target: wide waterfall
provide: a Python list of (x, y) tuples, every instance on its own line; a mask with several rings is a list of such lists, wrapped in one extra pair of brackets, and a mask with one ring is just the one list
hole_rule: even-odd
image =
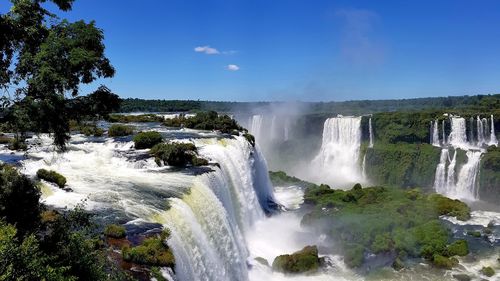
[(466, 123), (465, 118), (459, 117), (453, 117), (450, 119), (451, 125), (451, 131), (448, 139), (448, 143), (453, 146), (456, 147), (461, 147), (465, 148), (468, 147), (466, 132)]
[(320, 182), (326, 182), (334, 180), (337, 185), (350, 184), (354, 182), (363, 181), (362, 171), (360, 171), (359, 158), (361, 139), (361, 117), (337, 117), (327, 119), (324, 124), (322, 144), (319, 152), (313, 160), (312, 165), (313, 171), (310, 171), (314, 174), (311, 178)]

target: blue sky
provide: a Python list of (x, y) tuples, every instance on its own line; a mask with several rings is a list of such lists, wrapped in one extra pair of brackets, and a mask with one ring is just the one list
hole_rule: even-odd
[[(407, 98), (435, 96), (500, 93), (500, 1), (477, 0), (401, 1), (386, 1), (240, 0), (207, 0), (203, 1), (177, 0), (162, 1), (76, 0), (73, 10), (59, 15), (72, 20), (95, 20), (105, 33), (106, 52), (117, 72), (114, 78), (101, 81), (122, 97), (246, 101), (279, 100), (329, 101), (334, 100)], [(92, 85), (81, 88), (85, 92), (97, 87)], [(1, 7), (7, 0), (0, 0)]]

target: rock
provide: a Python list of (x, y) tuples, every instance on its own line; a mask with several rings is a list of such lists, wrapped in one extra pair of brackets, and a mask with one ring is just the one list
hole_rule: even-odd
[(465, 274), (454, 274), (452, 275), (456, 280), (461, 281), (470, 281), (471, 279), (471, 277), (469, 275)]
[(491, 267), (487, 266), (489, 267), (484, 267), (479, 271), (483, 274), (489, 277), (493, 276), (495, 273), (495, 272), (492, 267)]
[(316, 246), (307, 246), (303, 248), (303, 249), (292, 254), (281, 255), (275, 258), (272, 265), (273, 270), (285, 273), (297, 274), (300, 273), (313, 273), (317, 271), (320, 264), (320, 260), (318, 256), (318, 250)]
[(262, 257), (256, 257), (254, 260), (261, 264), (266, 266), (270, 266), (268, 260)]

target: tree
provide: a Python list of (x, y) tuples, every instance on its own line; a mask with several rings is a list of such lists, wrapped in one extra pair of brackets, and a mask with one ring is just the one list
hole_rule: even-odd
[[(103, 31), (96, 27), (94, 20), (89, 23), (83, 21), (71, 22), (60, 19), (41, 6), (48, 0), (11, 0), (12, 6), (9, 12), (0, 16), (0, 86), (7, 94), (9, 87), (16, 87), (15, 95), (11, 98), (15, 104), (21, 103), (31, 111), (36, 131), (47, 132), (54, 134), (54, 144), (63, 149), (69, 137), (69, 126), (68, 97), (76, 97), (79, 93), (79, 87), (81, 83), (88, 84), (101, 77), (105, 78), (112, 77), (115, 71), (104, 53), (105, 47), (103, 43)], [(61, 10), (66, 11), (70, 10), (74, 0), (52, 0)]]

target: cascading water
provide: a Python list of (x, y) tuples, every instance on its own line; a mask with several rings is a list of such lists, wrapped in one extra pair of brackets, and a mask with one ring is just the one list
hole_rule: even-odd
[(435, 178), (434, 185), (435, 190), (439, 193), (446, 193), (446, 186), (447, 182), (446, 171), (446, 164), (448, 160), (449, 150), (445, 148), (441, 150), (440, 161), (438, 165), (437, 165)]
[(363, 181), (359, 165), (359, 157), (361, 141), (361, 117), (337, 117), (327, 119), (324, 124), (322, 145), (318, 154), (313, 161), (313, 179), (322, 182), (334, 180), (337, 185), (350, 184), (359, 181)]
[(479, 171), (479, 165), (482, 153), (481, 151), (467, 151), (467, 161), (462, 167), (458, 176), (458, 180), (454, 191), (455, 195), (454, 197), (471, 200), (474, 200), (478, 198), (477, 184), (476, 184)]
[(434, 146), (438, 146), (437, 147), (441, 146), (439, 138), (439, 131), (438, 120), (435, 120), (433, 123), (431, 120), (431, 139), (430, 143)]
[(477, 118), (477, 144), (478, 146), (482, 146), (485, 142), (484, 133), (484, 125), (482, 121), (478, 115)]
[(443, 120), (442, 123), (442, 142), (443, 146), (447, 144), (447, 141), (445, 133), (445, 120)]
[(374, 143), (373, 142), (373, 134), (372, 123), (372, 119), (370, 116), (369, 121), (369, 147), (372, 148), (373, 148)]
[(251, 119), (250, 133), (255, 136), (256, 140), (259, 140), (260, 138), (263, 120), (263, 116), (261, 115), (253, 115)]
[(494, 117), (492, 114), (490, 118), (491, 118), (490, 134), (490, 138), (489, 145), (491, 145), (498, 146), (498, 141), (496, 137), (495, 126), (494, 121)]
[(458, 147), (467, 148), (468, 146), (466, 132), (466, 123), (465, 118), (459, 117), (451, 117), (451, 131), (448, 139), (448, 143), (454, 147)]

